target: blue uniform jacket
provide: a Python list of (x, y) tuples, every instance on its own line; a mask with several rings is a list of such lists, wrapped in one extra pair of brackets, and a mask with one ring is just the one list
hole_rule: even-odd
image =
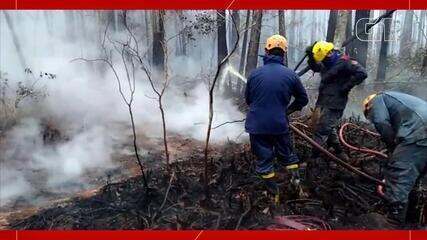
[[(245, 126), (246, 131), (251, 134), (284, 134), (289, 132), (288, 126), (287, 113), (301, 110), (308, 102), (308, 98), (305, 90), (300, 80), (295, 72), (284, 66), (282, 57), (273, 55), (267, 55), (263, 57), (264, 65), (251, 72), (247, 82), (245, 94), (246, 102), (249, 106)], [(292, 96), (294, 97), (294, 101), (289, 105)]]

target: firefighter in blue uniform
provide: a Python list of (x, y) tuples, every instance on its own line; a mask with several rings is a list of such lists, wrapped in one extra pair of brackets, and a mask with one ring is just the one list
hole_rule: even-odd
[[(256, 167), (256, 174), (269, 185), (274, 185), (274, 179), (276, 175), (274, 167), (274, 163), (277, 158), (277, 164), (286, 167), (294, 172), (297, 171), (299, 161), (296, 155), (292, 151), (289, 134), (288, 115), (293, 112), (301, 110), (308, 102), (308, 98), (305, 90), (299, 78), (294, 71), (284, 66), (284, 53), (287, 52), (287, 41), (282, 35), (274, 35), (267, 39), (265, 50), (265, 56), (263, 56), (264, 65), (252, 71), (248, 79), (246, 87), (245, 96), (246, 102), (249, 107), (245, 124), (245, 129), (250, 134), (251, 149), (257, 158)], [(291, 97), (295, 97), (291, 104)]]

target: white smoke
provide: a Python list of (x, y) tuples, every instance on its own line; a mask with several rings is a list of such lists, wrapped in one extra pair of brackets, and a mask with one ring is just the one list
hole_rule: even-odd
[[(36, 190), (45, 189), (50, 191), (59, 193), (69, 191), (71, 185), (76, 186), (76, 190), (83, 189), (86, 185), (84, 175), (96, 172), (101, 173), (114, 167), (111, 157), (113, 149), (113, 139), (105, 128), (96, 126), (73, 135), (71, 139), (54, 145), (45, 145), (43, 142), (39, 120), (30, 118), (25, 118), (7, 134), (7, 143), (3, 156), (0, 195), (0, 201), (1, 205), (7, 204), (9, 199), (15, 197), (29, 197), (29, 194)], [(39, 173), (39, 175), (33, 175), (34, 172)]]
[[(38, 11), (15, 12), (11, 10), (10, 15), (26, 62), (33, 71), (36, 79), (40, 71), (57, 74), (55, 79), (42, 78), (38, 84), (46, 91), (47, 96), (37, 101), (27, 101), (20, 106), (16, 125), (6, 133), (0, 147), (1, 180), (0, 185), (0, 206), (6, 204), (11, 200), (21, 197), (31, 198), (32, 194), (42, 187), (55, 192), (67, 191), (69, 185), (77, 185), (84, 188), (89, 181), (88, 174), (95, 172), (102, 172), (115, 167), (113, 157), (114, 152), (123, 150), (117, 147), (129, 142), (130, 131), (122, 131), (129, 128), (129, 113), (119, 94), (114, 76), (104, 64), (70, 60), (81, 57), (92, 58), (98, 57), (100, 46), (100, 36), (105, 26), (95, 13), (84, 12), (75, 17), (74, 39), (70, 39), (68, 32), (70, 28), (66, 15), (61, 11), (48, 12)], [(208, 78), (196, 83), (192, 80), (200, 74), (212, 71), (203, 64), (211, 61), (208, 55), (203, 60), (198, 57), (170, 57), (171, 75), (175, 82), (166, 90), (164, 104), (169, 134), (176, 134), (204, 141), (208, 117), (208, 90), (206, 84)], [(134, 106), (135, 121), (139, 133), (156, 138), (161, 136), (161, 119), (157, 101), (150, 98), (155, 96), (144, 74), (137, 72), (137, 82)], [(0, 14), (0, 63), (0, 71), (6, 72), (12, 87), (27, 77), (24, 73), (16, 53), (16, 49), (9, 27)], [(214, 126), (229, 120), (242, 119), (242, 115), (230, 100), (226, 100), (216, 95), (215, 104)], [(43, 142), (42, 130), (42, 121), (53, 122), (67, 139), (53, 145), (48, 145)], [(239, 137), (243, 131), (243, 124), (231, 124), (214, 130), (212, 134), (212, 140), (218, 142)], [(42, 180), (33, 176), (35, 172), (44, 176)], [(124, 69), (118, 67), (119, 75), (124, 76)], [(179, 85), (189, 81), (188, 89)]]

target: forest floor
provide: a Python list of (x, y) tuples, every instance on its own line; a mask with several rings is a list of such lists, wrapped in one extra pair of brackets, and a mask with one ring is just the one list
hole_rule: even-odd
[[(279, 169), (280, 202), (276, 204), (272, 195), (267, 191), (263, 182), (254, 176), (254, 157), (251, 153), (249, 145), (230, 142), (223, 145), (213, 145), (210, 150), (209, 177), (209, 194), (206, 193), (203, 183), (204, 162), (203, 157), (203, 143), (176, 135), (169, 138), (171, 153), (176, 161), (171, 164), (171, 173), (167, 172), (162, 162), (161, 142), (152, 142), (142, 147), (151, 151), (143, 158), (147, 166), (148, 190), (144, 186), (138, 167), (131, 155), (119, 157), (116, 160), (122, 163), (120, 168), (116, 170), (116, 180), (96, 183), (98, 187), (60, 198), (51, 198), (45, 206), (16, 205), (8, 209), (2, 209), (0, 216), (0, 227), (16, 229), (169, 229), (173, 230), (186, 229), (297, 229), (302, 230), (325, 229), (394, 229), (384, 218), (382, 199), (376, 193), (376, 185), (338, 166), (331, 165), (326, 159), (315, 163), (308, 161), (311, 148), (302, 138), (294, 137), (295, 149), (301, 159), (308, 163), (300, 190), (295, 188), (289, 183), (290, 175), (283, 169)], [(380, 174), (380, 160), (375, 158), (363, 159), (359, 154), (349, 152), (354, 166), (378, 178)], [(378, 145), (377, 141), (351, 131), (347, 137), (354, 143), (371, 148)], [(416, 224), (408, 228), (420, 228)]]

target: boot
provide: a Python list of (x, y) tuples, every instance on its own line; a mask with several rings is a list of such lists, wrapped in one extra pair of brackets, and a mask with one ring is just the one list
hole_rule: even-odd
[(276, 164), (277, 164), (279, 168), (283, 168), (287, 169), (289, 167), (287, 166), (298, 165), (299, 161), (299, 160), (296, 154), (295, 153), (291, 153), (288, 158), (286, 158), (278, 156), (276, 160)]
[(269, 173), (267, 173), (257, 174), (257, 177), (262, 180), (266, 187), (268, 192), (274, 196), (274, 202), (277, 206), (279, 204), (280, 198), (280, 190), (278, 185), (276, 181), (276, 174), (273, 172)]
[(395, 224), (400, 225), (404, 224), (406, 222), (407, 204), (399, 202), (394, 202), (396, 203), (391, 203), (388, 209), (387, 216), (391, 223)]
[(297, 164), (294, 164), (286, 166), (287, 171), (291, 174), (291, 178), (290, 182), (295, 186), (293, 187), (298, 187), (300, 184), (301, 180), (300, 176), (299, 165)]
[(286, 167), (287, 171), (291, 174), (291, 180), (290, 178), (291, 188), (294, 192), (295, 191), (299, 198), (306, 198), (308, 197), (308, 193), (303, 189), (303, 185), (301, 183), (304, 179), (305, 178), (305, 174), (306, 164), (304, 163), (302, 164), (296, 164), (290, 165)]
[(299, 177), (301, 181), (305, 181), (306, 177), (306, 175), (307, 163), (303, 162), (304, 163), (300, 163), (299, 166), (298, 170), (299, 174)]

